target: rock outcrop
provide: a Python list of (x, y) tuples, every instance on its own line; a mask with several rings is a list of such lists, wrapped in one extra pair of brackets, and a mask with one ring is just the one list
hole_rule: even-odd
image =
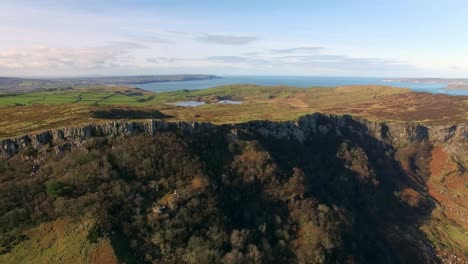
[(117, 137), (128, 136), (145, 133), (153, 136), (159, 131), (175, 131), (180, 130), (190, 133), (200, 133), (220, 129), (235, 131), (243, 131), (260, 135), (264, 137), (272, 137), (278, 139), (287, 139), (303, 141), (312, 136), (341, 136), (345, 134), (356, 136), (371, 136), (392, 145), (428, 141), (441, 143), (454, 142), (465, 142), (468, 138), (468, 124), (463, 124), (447, 126), (426, 126), (414, 123), (400, 122), (392, 122), (388, 123), (380, 122), (372, 122), (364, 119), (356, 118), (347, 115), (341, 116), (317, 114), (305, 115), (294, 121), (277, 122), (269, 121), (255, 121), (239, 124), (217, 126), (209, 123), (191, 122), (168, 122), (156, 120), (151, 120), (144, 122), (117, 121), (100, 124), (72, 127), (52, 130), (6, 139), (0, 141), (0, 154), (10, 157), (20, 152), (26, 148), (40, 149), (46, 147), (58, 147), (64, 144), (70, 144), (74, 146), (80, 146), (85, 140), (95, 137)]
[(301, 117), (296, 121), (277, 122), (265, 121), (254, 121), (244, 124), (234, 125), (242, 128), (255, 131), (264, 136), (271, 136), (280, 139), (287, 138), (302, 141), (311, 135), (333, 135), (340, 136), (346, 133), (351, 133), (357, 135), (369, 135), (390, 144), (413, 143), (417, 142), (430, 141), (445, 143), (451, 141), (463, 141), (468, 139), (468, 124), (464, 124), (447, 126), (426, 126), (415, 123), (401, 122), (392, 122), (388, 123), (384, 122), (372, 122), (365, 119), (355, 118), (348, 115), (341, 116), (331, 115), (314, 114)]

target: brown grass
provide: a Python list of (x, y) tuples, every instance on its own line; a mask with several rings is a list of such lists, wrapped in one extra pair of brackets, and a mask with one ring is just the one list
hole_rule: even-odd
[(196, 191), (197, 190), (201, 190), (205, 189), (208, 185), (207, 179), (205, 179), (199, 176), (197, 176), (192, 180), (191, 185), (191, 189)]
[(94, 222), (91, 220), (81, 220), (73, 221), (69, 219), (61, 219), (54, 221), (45, 223), (27, 230), (23, 234), (28, 238), (21, 242), (11, 251), (0, 256), (0, 263), (32, 263), (36, 264), (47, 263), (88, 263), (92, 252), (96, 250), (96, 244), (90, 243), (87, 239), (88, 231)]
[(118, 264), (118, 261), (113, 249), (109, 242), (110, 241), (104, 240), (106, 241), (101, 242), (97, 248), (93, 251), (91, 255), (90, 262), (92, 264)]
[(425, 93), (420, 93), (410, 92), (384, 96), (374, 100), (369, 100), (337, 107), (331, 107), (323, 109), (328, 112), (352, 114), (372, 119), (382, 120), (413, 121), (430, 124), (436, 124), (459, 123), (468, 121), (468, 96), (462, 96), (436, 95)]
[[(234, 85), (198, 91), (166, 93), (157, 93), (153, 101), (130, 105), (94, 105), (81, 103), (4, 107), (0, 108), (0, 138), (12, 137), (30, 132), (89, 123), (96, 123), (106, 121), (105, 119), (93, 118), (92, 112), (117, 107), (140, 111), (152, 111), (157, 110), (171, 117), (165, 120), (172, 121), (192, 121), (211, 122), (216, 124), (237, 123), (258, 120), (282, 121), (295, 119), (302, 115), (318, 112), (333, 114), (349, 114), (377, 121), (410, 121), (428, 124), (452, 124), (468, 122), (468, 96), (435, 95), (426, 93), (414, 93), (407, 89), (378, 86), (355, 86), (331, 88), (311, 88), (305, 89), (290, 87), (267, 87), (243, 85)], [(183, 100), (199, 100), (207, 102), (206, 105), (190, 108), (173, 106), (165, 103)], [(217, 98), (230, 98), (244, 101), (239, 105), (230, 105), (216, 104)], [(119, 91), (124, 88), (118, 86)]]

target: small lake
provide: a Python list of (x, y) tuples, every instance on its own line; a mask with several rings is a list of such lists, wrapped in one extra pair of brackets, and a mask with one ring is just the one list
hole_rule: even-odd
[(222, 100), (216, 103), (221, 104), (233, 104), (235, 105), (242, 104), (242, 101), (228, 100)]
[(206, 104), (205, 102), (195, 101), (180, 101), (182, 102), (168, 103), (171, 105), (186, 107), (195, 107), (200, 106)]

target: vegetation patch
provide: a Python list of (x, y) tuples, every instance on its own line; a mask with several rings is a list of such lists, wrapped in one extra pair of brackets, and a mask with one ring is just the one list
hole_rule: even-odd
[(99, 225), (95, 225), (88, 231), (87, 240), (93, 243), (97, 243), (101, 237), (102, 238), (104, 236), (103, 232), (100, 226)]
[(66, 196), (72, 193), (73, 189), (73, 187), (71, 186), (69, 186), (59, 181), (55, 181), (48, 183), (46, 186), (46, 193), (52, 198), (56, 198), (62, 196)]
[(93, 253), (100, 244), (94, 244), (87, 241), (87, 236), (90, 220), (82, 220), (72, 221), (68, 219), (61, 219), (50, 222), (46, 222), (35, 227), (25, 230), (23, 235), (25, 238), (15, 244), (13, 248), (7, 253), (0, 254), (0, 262), (5, 264), (24, 263), (36, 264), (57, 263), (90, 263), (91, 257)]
[(150, 119), (148, 118), (155, 119), (164, 119), (170, 117), (157, 110), (139, 110), (133, 109), (115, 108), (105, 110), (98, 110), (91, 113), (92, 117), (102, 119)]

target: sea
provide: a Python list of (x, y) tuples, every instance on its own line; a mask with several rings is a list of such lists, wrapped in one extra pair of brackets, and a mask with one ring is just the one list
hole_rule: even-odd
[(163, 92), (181, 90), (196, 90), (205, 89), (218, 86), (234, 84), (249, 84), (267, 86), (291, 86), (303, 88), (312, 87), (324, 87), (322, 88), (351, 85), (381, 85), (408, 88), (416, 92), (426, 92), (436, 94), (463, 95), (468, 95), (468, 90), (450, 90), (446, 89), (448, 83), (441, 83), (437, 82), (431, 83), (413, 82), (393, 81), (387, 78), (348, 77), (331, 77), (309, 76), (220, 76), (221, 78), (207, 80), (168, 82), (163, 82), (140, 84), (132, 85), (148, 91), (159, 92)]

